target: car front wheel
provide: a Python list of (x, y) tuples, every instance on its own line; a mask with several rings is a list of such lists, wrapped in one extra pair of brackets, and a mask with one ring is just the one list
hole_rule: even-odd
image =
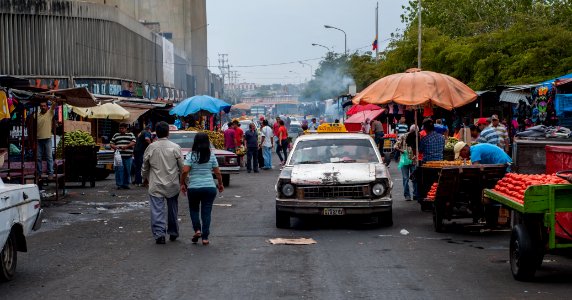
[(276, 210), (276, 227), (278, 228), (285, 229), (290, 228), (290, 215), (289, 215), (286, 213)]
[(15, 241), (13, 234), (10, 234), (0, 254), (0, 281), (7, 281), (12, 280), (15, 274), (17, 262), (17, 255)]

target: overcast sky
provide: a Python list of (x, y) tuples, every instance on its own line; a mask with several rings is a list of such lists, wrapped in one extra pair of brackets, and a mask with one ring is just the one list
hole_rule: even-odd
[[(321, 44), (340, 54), (344, 50), (344, 34), (337, 30), (324, 28), (324, 24), (340, 28), (346, 32), (348, 50), (352, 53), (357, 50), (361, 52), (370, 50), (375, 36), (375, 5), (379, 1), (379, 33), (380, 49), (386, 48), (391, 33), (404, 28), (400, 20), (403, 5), (407, 4), (406, 0), (263, 0), (207, 0), (208, 55), (211, 72), (219, 74), (219, 53), (226, 53), (232, 70), (238, 71), (238, 82), (251, 82), (263, 84), (280, 83), (300, 83), (310, 79), (311, 68), (314, 72), (321, 58), (328, 51), (324, 48), (311, 45), (314, 43)], [(301, 60), (313, 67), (298, 63)], [(283, 64), (271, 66), (253, 66)]]

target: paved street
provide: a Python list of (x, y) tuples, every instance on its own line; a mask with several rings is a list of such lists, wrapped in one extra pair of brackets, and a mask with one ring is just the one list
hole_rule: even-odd
[[(537, 274), (537, 283), (523, 283), (513, 280), (508, 263), (509, 231), (483, 232), (458, 229), (440, 235), (433, 231), (430, 214), (421, 212), (417, 203), (403, 201), (396, 165), (392, 163), (391, 170), (394, 175), (394, 227), (378, 228), (351, 220), (295, 221), (294, 228), (287, 230), (276, 229), (274, 222), (274, 185), (278, 170), (232, 176), (230, 187), (214, 202), (233, 206), (215, 206), (209, 246), (193, 245), (190, 240), (192, 231), (186, 201), (180, 201), (181, 238), (166, 245), (156, 245), (150, 233), (149, 212), (144, 189), (138, 188), (127, 191), (115, 191), (113, 180), (99, 181), (94, 189), (71, 189), (65, 204), (46, 203), (47, 217), (42, 229), (28, 239), (29, 253), (19, 253), (17, 276), (12, 282), (0, 284), (0, 299), (67, 299), (71, 298), (108, 299), (337, 299), (479, 299), (567, 298), (572, 281), (572, 259), (561, 256), (546, 256), (544, 265)], [(306, 237), (315, 239), (318, 244), (302, 246), (270, 245), (267, 240), (276, 237)], [(410, 234), (400, 234), (405, 228)]]

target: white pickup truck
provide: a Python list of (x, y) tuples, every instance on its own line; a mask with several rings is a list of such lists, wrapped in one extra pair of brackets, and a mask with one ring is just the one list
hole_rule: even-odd
[(38, 230), (42, 222), (42, 210), (40, 206), (40, 195), (37, 185), (33, 184), (27, 184), (23, 185), (15, 184), (4, 184), (0, 178), (0, 247), (2, 250), (0, 254), (0, 281), (7, 281), (12, 279), (15, 275), (17, 260), (17, 251), (26, 252), (27, 250), (26, 236), (33, 230)]

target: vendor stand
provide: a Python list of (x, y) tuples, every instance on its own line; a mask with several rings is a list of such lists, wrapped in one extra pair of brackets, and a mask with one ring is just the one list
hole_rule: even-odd
[(559, 249), (572, 249), (572, 184), (546, 184), (544, 185), (531, 185), (526, 188), (521, 202), (518, 195), (509, 195), (510, 191), (505, 191), (501, 188), (485, 189), (483, 193), (483, 202), (496, 202), (512, 210), (511, 219), (513, 226), (510, 243), (510, 264), (513, 277), (518, 280), (525, 281), (533, 279), (536, 271), (542, 264), (545, 253), (551, 253)]
[(487, 212), (481, 201), (482, 189), (494, 187), (497, 182), (505, 175), (507, 166), (505, 165), (470, 165), (448, 166), (442, 167), (429, 165), (421, 168), (427, 176), (436, 176), (436, 180), (430, 184), (430, 190), (426, 192), (427, 196), (421, 201), (422, 209), (427, 210), (432, 208), (434, 228), (436, 232), (442, 232), (445, 230), (444, 221), (449, 220), (465, 218), (471, 218), (474, 225), (477, 224), (483, 220), (487, 219)]

